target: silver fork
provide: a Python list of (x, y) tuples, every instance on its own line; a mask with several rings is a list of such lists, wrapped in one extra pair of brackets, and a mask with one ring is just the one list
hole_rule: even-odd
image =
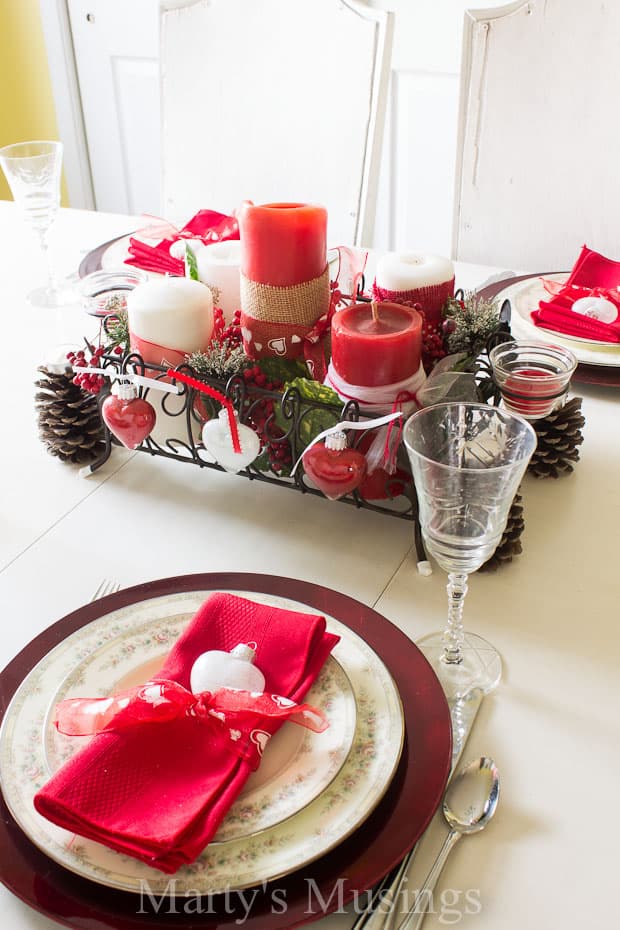
[(104, 578), (99, 585), (91, 598), (91, 602), (120, 590), (120, 584)]

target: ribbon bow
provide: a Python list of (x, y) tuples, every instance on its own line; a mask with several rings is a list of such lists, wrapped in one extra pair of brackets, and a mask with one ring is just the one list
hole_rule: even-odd
[(137, 687), (125, 690), (109, 698), (82, 698), (68, 699), (59, 703), (55, 710), (54, 724), (60, 733), (71, 736), (90, 736), (106, 731), (122, 732), (136, 726), (163, 723), (187, 716), (195, 717), (215, 727), (228, 738), (238, 755), (247, 759), (255, 755), (257, 763), (271, 734), (255, 726), (257, 717), (272, 720), (289, 720), (317, 733), (323, 732), (329, 725), (322, 711), (307, 704), (298, 704), (280, 695), (223, 688), (215, 692), (205, 691), (195, 695), (175, 681), (155, 679)]
[[(129, 241), (129, 257), (125, 260), (127, 264), (158, 273), (168, 273), (178, 276), (184, 276), (185, 269), (183, 260), (170, 255), (170, 246), (176, 241), (183, 239), (199, 239), (206, 244), (239, 238), (239, 228), (236, 218), (211, 210), (201, 210), (180, 229), (163, 219), (144, 215), (153, 222), (136, 231)], [(149, 245), (134, 236), (148, 239), (159, 240), (156, 245)]]

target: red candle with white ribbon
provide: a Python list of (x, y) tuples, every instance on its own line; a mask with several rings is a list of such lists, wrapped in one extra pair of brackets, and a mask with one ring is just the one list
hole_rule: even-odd
[(394, 384), (405, 381), (416, 373), (420, 367), (422, 332), (422, 318), (416, 310), (399, 304), (387, 303), (368, 304), (364, 303), (351, 306), (337, 312), (332, 319), (331, 340), (332, 364), (337, 374), (348, 384), (372, 387)]

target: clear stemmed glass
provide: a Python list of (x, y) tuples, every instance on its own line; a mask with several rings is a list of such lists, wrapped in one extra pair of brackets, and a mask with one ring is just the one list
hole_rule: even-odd
[(476, 687), (488, 692), (496, 686), (501, 676), (501, 659), (494, 647), (480, 636), (464, 631), (462, 615), (469, 574), (475, 571), (492, 555), (502, 536), (512, 501), (536, 445), (536, 434), (528, 422), (497, 408), (474, 403), (445, 403), (417, 411), (406, 423), (403, 436), (409, 457), (418, 497), (420, 523), (427, 550), (448, 574), (448, 623), (444, 632), (431, 634), (420, 639), (418, 644), (438, 675), (449, 701), (464, 697)]
[(62, 158), (63, 146), (59, 141), (30, 141), (10, 145), (0, 149), (0, 163), (11, 189), (14, 200), (20, 209), (25, 220), (37, 236), (46, 261), (48, 280), (46, 286), (37, 289), (28, 294), (28, 300), (35, 307), (57, 307), (63, 304), (65, 296), (58, 289), (49, 252), (49, 231), (59, 208)]

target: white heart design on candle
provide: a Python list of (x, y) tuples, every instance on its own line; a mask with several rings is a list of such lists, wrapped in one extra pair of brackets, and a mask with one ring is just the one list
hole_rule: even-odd
[(269, 341), (268, 345), (269, 349), (277, 355), (282, 356), (286, 353), (286, 340), (282, 337), (278, 337)]
[(302, 341), (300, 336), (299, 336), (295, 334), (293, 336), (292, 334), (291, 341), (293, 343), (299, 343)]

